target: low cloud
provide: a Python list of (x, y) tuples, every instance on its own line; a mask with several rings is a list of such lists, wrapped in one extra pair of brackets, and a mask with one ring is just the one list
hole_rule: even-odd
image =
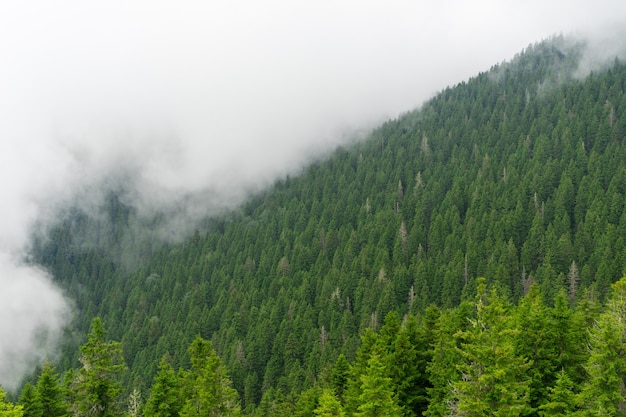
[(46, 272), (5, 254), (0, 254), (0, 273), (2, 288), (0, 292), (0, 328), (2, 336), (0, 340), (0, 385), (11, 391), (15, 390), (22, 381), (23, 377), (46, 358), (54, 359), (54, 352), (57, 347), (65, 325), (70, 316), (69, 304), (60, 290), (53, 285), (50, 278)]

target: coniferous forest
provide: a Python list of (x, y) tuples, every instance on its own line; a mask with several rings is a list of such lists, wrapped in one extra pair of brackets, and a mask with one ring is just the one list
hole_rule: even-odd
[(44, 364), (12, 399), (0, 391), (0, 413), (13, 416), (220, 416), (495, 416), (626, 415), (626, 271), (626, 66), (617, 59), (584, 76), (578, 67), (585, 46), (559, 37), (530, 46), (511, 60), (437, 94), (419, 108), (381, 125), (362, 141), (339, 149), (325, 160), (314, 163), (297, 176), (283, 179), (234, 210), (210, 217), (182, 243), (164, 243), (141, 237), (141, 221), (133, 207), (124, 203), (124, 189), (111, 190), (98, 217), (74, 208), (33, 245), (32, 260), (47, 268), (75, 302), (76, 320), (68, 329), (61, 359)]

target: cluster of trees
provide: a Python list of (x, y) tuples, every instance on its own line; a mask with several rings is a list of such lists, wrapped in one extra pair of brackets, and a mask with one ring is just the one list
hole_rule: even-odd
[(189, 347), (190, 368), (175, 372), (165, 355), (162, 359), (148, 400), (143, 402), (141, 392), (137, 389), (132, 390), (124, 404), (120, 374), (127, 371), (119, 342), (106, 340), (102, 319), (94, 318), (86, 343), (80, 347), (80, 362), (82, 366), (77, 370), (69, 370), (61, 377), (50, 362), (45, 363), (35, 383), (27, 382), (23, 388), (17, 404), (13, 404), (5, 399), (5, 392), (0, 389), (0, 416), (23, 417), (57, 417), (78, 416), (101, 417), (125, 416), (131, 417), (146, 416), (160, 417), (177, 416), (183, 417), (202, 416), (237, 416), (241, 414), (237, 392), (233, 388), (224, 366), (209, 341), (197, 336)]
[(410, 314), (402, 319), (394, 312), (389, 313), (380, 331), (366, 330), (354, 361), (350, 364), (342, 354), (330, 370), (319, 379), (319, 383), (292, 401), (280, 398), (269, 408), (263, 402), (255, 414), (266, 416), (425, 416), (429, 417), (452, 416), (623, 416), (626, 409), (626, 364), (624, 357), (626, 343), (626, 277), (613, 285), (613, 291), (604, 307), (590, 291), (573, 306), (565, 290), (558, 291), (553, 306), (547, 305), (539, 288), (534, 284), (516, 306), (496, 286), (488, 287), (484, 279), (479, 279), (474, 300), (463, 302), (455, 308), (441, 310), (433, 306), (418, 318)]
[[(47, 267), (80, 309), (75, 326), (86, 335), (92, 317), (99, 316), (108, 324), (111, 337), (121, 343), (129, 370), (120, 374), (123, 390), (129, 394), (136, 388), (146, 397), (165, 354), (174, 370), (189, 368), (188, 349), (198, 335), (210, 341), (228, 368), (243, 410), (262, 409), (282, 398), (291, 400), (317, 385), (327, 369), (343, 354), (350, 364), (358, 360), (365, 329), (381, 330), (388, 313), (421, 317), (432, 303), (448, 311), (458, 311), (463, 302), (472, 302), (479, 286), (477, 277), (486, 276), (513, 304), (524, 298), (534, 284), (541, 292), (548, 308), (555, 308), (563, 287), (572, 306), (585, 299), (585, 291), (592, 291), (602, 302), (626, 269), (626, 67), (618, 61), (583, 79), (573, 79), (580, 51), (558, 38), (528, 48), (514, 60), (440, 93), (419, 109), (382, 125), (364, 141), (339, 150), (328, 159), (314, 164), (296, 178), (286, 178), (232, 212), (210, 219), (182, 244), (165, 244), (129, 231), (141, 231), (142, 221), (132, 207), (125, 206), (124, 189), (114, 190), (97, 217), (75, 210), (34, 246), (33, 259)], [(64, 371), (76, 367), (77, 347), (69, 340), (58, 368)], [(340, 404), (351, 414), (358, 410), (351, 402)], [(503, 338), (513, 330), (503, 325)], [(382, 352), (375, 360), (386, 361)]]
[(517, 305), (512, 304), (498, 286), (487, 287), (485, 279), (478, 279), (475, 298), (449, 310), (432, 306), (419, 316), (409, 314), (402, 318), (396, 312), (390, 312), (379, 330), (367, 329), (362, 336), (362, 344), (351, 362), (342, 353), (335, 362), (322, 370), (313, 386), (301, 392), (283, 396), (279, 390), (269, 389), (258, 407), (250, 406), (242, 412), (239, 396), (211, 343), (197, 336), (189, 348), (189, 368), (175, 371), (166, 355), (162, 358), (145, 404), (138, 389), (132, 390), (125, 405), (121, 402), (121, 373), (126, 372), (119, 342), (105, 341), (102, 321), (95, 318), (87, 342), (80, 348), (82, 368), (59, 377), (50, 363), (45, 364), (35, 384), (26, 383), (17, 404), (7, 401), (0, 390), (0, 415), (17, 417), (116, 416), (139, 417), (241, 416), (306, 417), (354, 416), (358, 417), (523, 416), (577, 416), (622, 415), (626, 409), (626, 277), (613, 285), (613, 291), (604, 307), (590, 291), (573, 306), (565, 290), (558, 291), (553, 306), (547, 305), (539, 288), (533, 284)]

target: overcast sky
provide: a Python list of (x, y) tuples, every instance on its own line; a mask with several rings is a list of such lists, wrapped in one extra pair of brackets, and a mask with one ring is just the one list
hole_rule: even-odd
[[(346, 132), (367, 128), (415, 107), (440, 90), (512, 57), (528, 45), (558, 33), (593, 35), (604, 49), (618, 28), (626, 27), (626, 3), (622, 0), (550, 0), (434, 1), (412, 0), (221, 1), (125, 0), (88, 1), (74, 0), (3, 0), (0, 4), (0, 189), (3, 195), (0, 216), (0, 365), (12, 351), (15, 364), (45, 354), (27, 349), (38, 326), (54, 331), (62, 324), (69, 308), (41, 271), (23, 266), (18, 260), (28, 242), (29, 226), (48, 214), (51, 208), (120, 168), (133, 169), (139, 178), (138, 199), (147, 204), (167, 200), (168, 192), (198, 191), (208, 187), (235, 197), (240, 190), (263, 185), (299, 167), (346, 138)], [(0, 366), (0, 384), (11, 384), (3, 377), (9, 372)], [(20, 294), (31, 299), (31, 304), (18, 302)]]

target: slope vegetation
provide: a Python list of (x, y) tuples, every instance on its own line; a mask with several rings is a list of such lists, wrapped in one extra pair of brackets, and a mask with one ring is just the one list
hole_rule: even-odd
[[(36, 247), (36, 260), (50, 269), (74, 299), (80, 312), (76, 325), (85, 334), (93, 316), (101, 316), (113, 338), (121, 341), (127, 364), (126, 386), (149, 388), (161, 357), (167, 352), (175, 369), (188, 366), (187, 348), (197, 335), (210, 340), (229, 370), (244, 407), (260, 403), (263, 393), (273, 388), (285, 395), (307, 389), (341, 353), (353, 361), (364, 329), (381, 327), (388, 312), (421, 315), (431, 303), (447, 309), (475, 296), (479, 276), (515, 302), (536, 283), (550, 305), (562, 288), (574, 302), (587, 287), (602, 298), (626, 270), (626, 95), (626, 68), (618, 62), (581, 80), (573, 77), (582, 50), (558, 39), (529, 47), (511, 61), (438, 94), (420, 108), (378, 127), (365, 141), (336, 151), (329, 159), (310, 166), (301, 176), (282, 180), (235, 211), (209, 220), (191, 239), (180, 245), (135, 245), (144, 252), (137, 254), (114, 249), (125, 238), (124, 231), (137, 222), (133, 211), (112, 194), (107, 207), (108, 226), (96, 225), (87, 213), (74, 212)], [(121, 268), (111, 253), (143, 260), (136, 269)], [(69, 346), (63, 367), (74, 367), (75, 346)], [(80, 236), (96, 236), (90, 245), (76, 243)]]

